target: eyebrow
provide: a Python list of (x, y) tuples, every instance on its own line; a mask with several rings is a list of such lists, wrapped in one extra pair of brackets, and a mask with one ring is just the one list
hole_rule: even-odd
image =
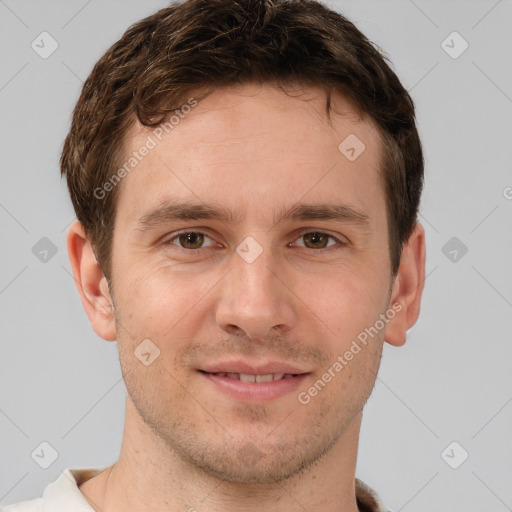
[[(143, 229), (161, 226), (173, 221), (202, 220), (217, 220), (228, 223), (239, 223), (243, 217), (240, 213), (236, 213), (222, 206), (216, 205), (210, 205), (185, 201), (171, 201), (160, 205), (140, 217), (137, 222), (138, 228)], [(311, 204), (299, 203), (287, 208), (281, 208), (273, 217), (274, 226), (285, 220), (297, 221), (316, 220), (331, 220), (347, 224), (351, 224), (369, 231), (370, 227), (370, 220), (367, 214), (348, 205), (338, 204)]]

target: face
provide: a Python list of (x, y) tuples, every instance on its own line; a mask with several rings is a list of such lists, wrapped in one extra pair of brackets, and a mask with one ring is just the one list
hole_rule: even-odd
[(331, 126), (325, 114), (325, 96), (320, 90), (308, 89), (291, 97), (270, 85), (245, 85), (237, 88), (219, 89), (193, 107), (167, 134), (134, 125), (125, 142), (128, 156), (152, 139), (156, 145), (121, 182), (112, 249), (112, 287), (120, 362), (130, 399), (145, 423), (170, 452), (209, 473), (231, 481), (256, 482), (279, 481), (296, 474), (320, 459), (336, 442), (360, 412), (374, 385), (383, 343), (391, 286), (385, 195), (379, 171), (381, 150), (378, 132), (370, 122), (361, 118), (347, 100), (337, 95)]

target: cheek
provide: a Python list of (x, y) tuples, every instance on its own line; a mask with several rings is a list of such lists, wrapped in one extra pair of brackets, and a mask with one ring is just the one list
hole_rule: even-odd
[(314, 311), (318, 318), (328, 329), (331, 338), (335, 338), (337, 344), (342, 346), (348, 343), (364, 329), (374, 324), (385, 307), (387, 296), (387, 288), (384, 282), (379, 283), (370, 278), (362, 278), (356, 269), (345, 269), (340, 273), (332, 272), (329, 279), (324, 279), (321, 284), (315, 287), (310, 283), (305, 285), (302, 293), (306, 300), (308, 306)]
[(141, 339), (150, 338), (163, 350), (169, 349), (169, 340), (172, 340), (172, 350), (176, 351), (194, 336), (194, 332), (200, 328), (203, 319), (198, 316), (202, 314), (201, 300), (222, 276), (216, 272), (205, 272), (200, 274), (182, 271), (179, 265), (171, 265), (164, 260), (150, 265), (132, 265), (123, 284), (122, 291), (118, 297), (121, 302), (118, 312), (119, 319), (129, 332)]
[(318, 307), (331, 331), (329, 338), (329, 350), (331, 361), (325, 372), (330, 371), (330, 375), (323, 374), (326, 380), (332, 379), (328, 393), (324, 398), (334, 407), (360, 407), (370, 392), (374, 384), (379, 365), (383, 342), (384, 329), (375, 329), (376, 322), (379, 322), (380, 314), (385, 311), (388, 285), (381, 276), (381, 282), (371, 278), (369, 273), (365, 278), (354, 270), (338, 276), (325, 284), (322, 301), (319, 297)]

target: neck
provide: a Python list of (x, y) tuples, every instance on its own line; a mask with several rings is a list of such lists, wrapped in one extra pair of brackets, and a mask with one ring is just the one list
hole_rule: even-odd
[(168, 512), (181, 511), (196, 512), (201, 510), (231, 512), (271, 510), (278, 512), (302, 512), (306, 510), (324, 510), (346, 512), (357, 512), (355, 493), (355, 473), (358, 441), (362, 415), (358, 414), (332, 448), (312, 466), (282, 482), (271, 484), (228, 482), (207, 474), (199, 468), (193, 466), (167, 447), (144, 423), (128, 396), (127, 399), (124, 435), (119, 459), (115, 464), (99, 475), (80, 485), (80, 490), (96, 512)]

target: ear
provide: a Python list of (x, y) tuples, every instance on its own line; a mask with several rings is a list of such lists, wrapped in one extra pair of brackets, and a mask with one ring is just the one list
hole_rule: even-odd
[(424, 286), (425, 276), (425, 261), (426, 255), (424, 227), (420, 224), (416, 223), (414, 230), (402, 252), (401, 262), (393, 284), (390, 302), (390, 307), (394, 309), (397, 314), (387, 323), (385, 341), (395, 346), (401, 346), (405, 344), (407, 335), (407, 330), (415, 324), (419, 316), (421, 298)]
[(116, 336), (113, 304), (108, 287), (108, 283), (98, 263), (90, 242), (87, 238), (83, 227), (79, 221), (75, 221), (67, 230), (67, 248), (75, 282), (85, 311), (96, 334), (105, 340), (110, 341), (116, 340)]

